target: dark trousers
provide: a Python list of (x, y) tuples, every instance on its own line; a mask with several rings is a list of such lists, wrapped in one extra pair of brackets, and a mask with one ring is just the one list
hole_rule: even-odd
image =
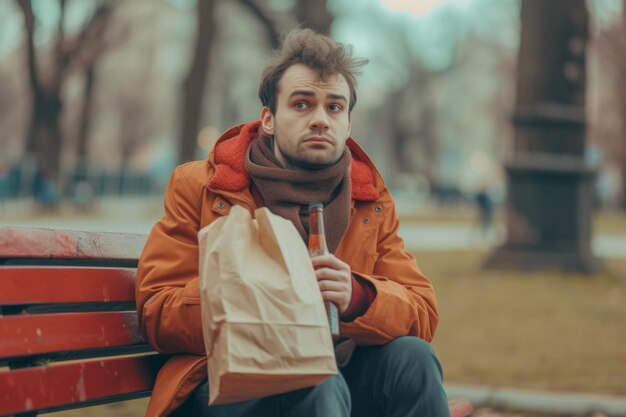
[(253, 400), (221, 405), (208, 406), (208, 383), (199, 386), (182, 406), (172, 414), (177, 417), (188, 416), (219, 417), (372, 417), (450, 417), (447, 398), (442, 385), (442, 371), (429, 343), (414, 337), (401, 337), (381, 346), (357, 347), (348, 366), (342, 369), (340, 374), (333, 376), (317, 386)]

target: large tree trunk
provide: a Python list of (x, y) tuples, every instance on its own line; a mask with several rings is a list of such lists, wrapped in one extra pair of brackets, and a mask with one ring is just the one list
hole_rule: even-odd
[(200, 128), (200, 119), (205, 87), (210, 65), (209, 59), (215, 36), (215, 0), (198, 0), (197, 9), (197, 32), (192, 65), (183, 84), (183, 102), (181, 118), (182, 122), (178, 162), (183, 163), (195, 159), (197, 144), (197, 138)]

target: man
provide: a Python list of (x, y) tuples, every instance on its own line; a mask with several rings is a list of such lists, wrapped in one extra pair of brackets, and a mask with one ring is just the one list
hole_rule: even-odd
[[(399, 224), (392, 198), (367, 154), (349, 136), (351, 125), (350, 114), (356, 102), (356, 70), (366, 62), (352, 57), (351, 49), (309, 29), (298, 29), (287, 36), (279, 54), (265, 67), (259, 91), (263, 106), (260, 120), (231, 128), (218, 140), (207, 161), (190, 162), (175, 169), (165, 194), (165, 216), (156, 223), (146, 243), (137, 272), (137, 303), (141, 327), (148, 341), (160, 352), (174, 354), (159, 373), (148, 411), (149, 416), (175, 415), (232, 416), (346, 416), (427, 417), (449, 416), (439, 363), (429, 347), (439, 318), (432, 286), (419, 270), (413, 257), (405, 252), (397, 233)], [(318, 386), (240, 403), (209, 406), (205, 351), (201, 329), (197, 231), (228, 212), (234, 204), (252, 211), (261, 205), (291, 221), (306, 241), (307, 237), (307, 209), (310, 202), (324, 202), (328, 246), (332, 254), (312, 259), (323, 300), (336, 302), (340, 313), (342, 339), (335, 348), (341, 371)]]

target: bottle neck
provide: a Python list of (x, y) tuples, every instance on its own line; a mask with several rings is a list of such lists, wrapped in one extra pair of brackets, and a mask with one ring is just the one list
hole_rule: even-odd
[(313, 209), (310, 211), (309, 226), (309, 252), (317, 254), (324, 254), (329, 252), (326, 243), (323, 216), (323, 209)]

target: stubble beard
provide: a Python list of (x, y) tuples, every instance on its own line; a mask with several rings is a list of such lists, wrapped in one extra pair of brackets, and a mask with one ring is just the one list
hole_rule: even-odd
[[(296, 143), (296, 147), (293, 151), (285, 149), (281, 144), (280, 138), (283, 138), (277, 125), (276, 124), (274, 135), (274, 146), (277, 147), (279, 153), (289, 166), (309, 170), (320, 170), (335, 165), (341, 158), (344, 152), (345, 144), (338, 151), (336, 155), (334, 155), (330, 152), (328, 152), (329, 158), (324, 158), (329, 160), (320, 163), (320, 157), (307, 158), (306, 155), (299, 155), (297, 152), (297, 147), (303, 138), (299, 138)], [(337, 144), (337, 140), (324, 133), (312, 132), (317, 135), (330, 137), (334, 144)]]

